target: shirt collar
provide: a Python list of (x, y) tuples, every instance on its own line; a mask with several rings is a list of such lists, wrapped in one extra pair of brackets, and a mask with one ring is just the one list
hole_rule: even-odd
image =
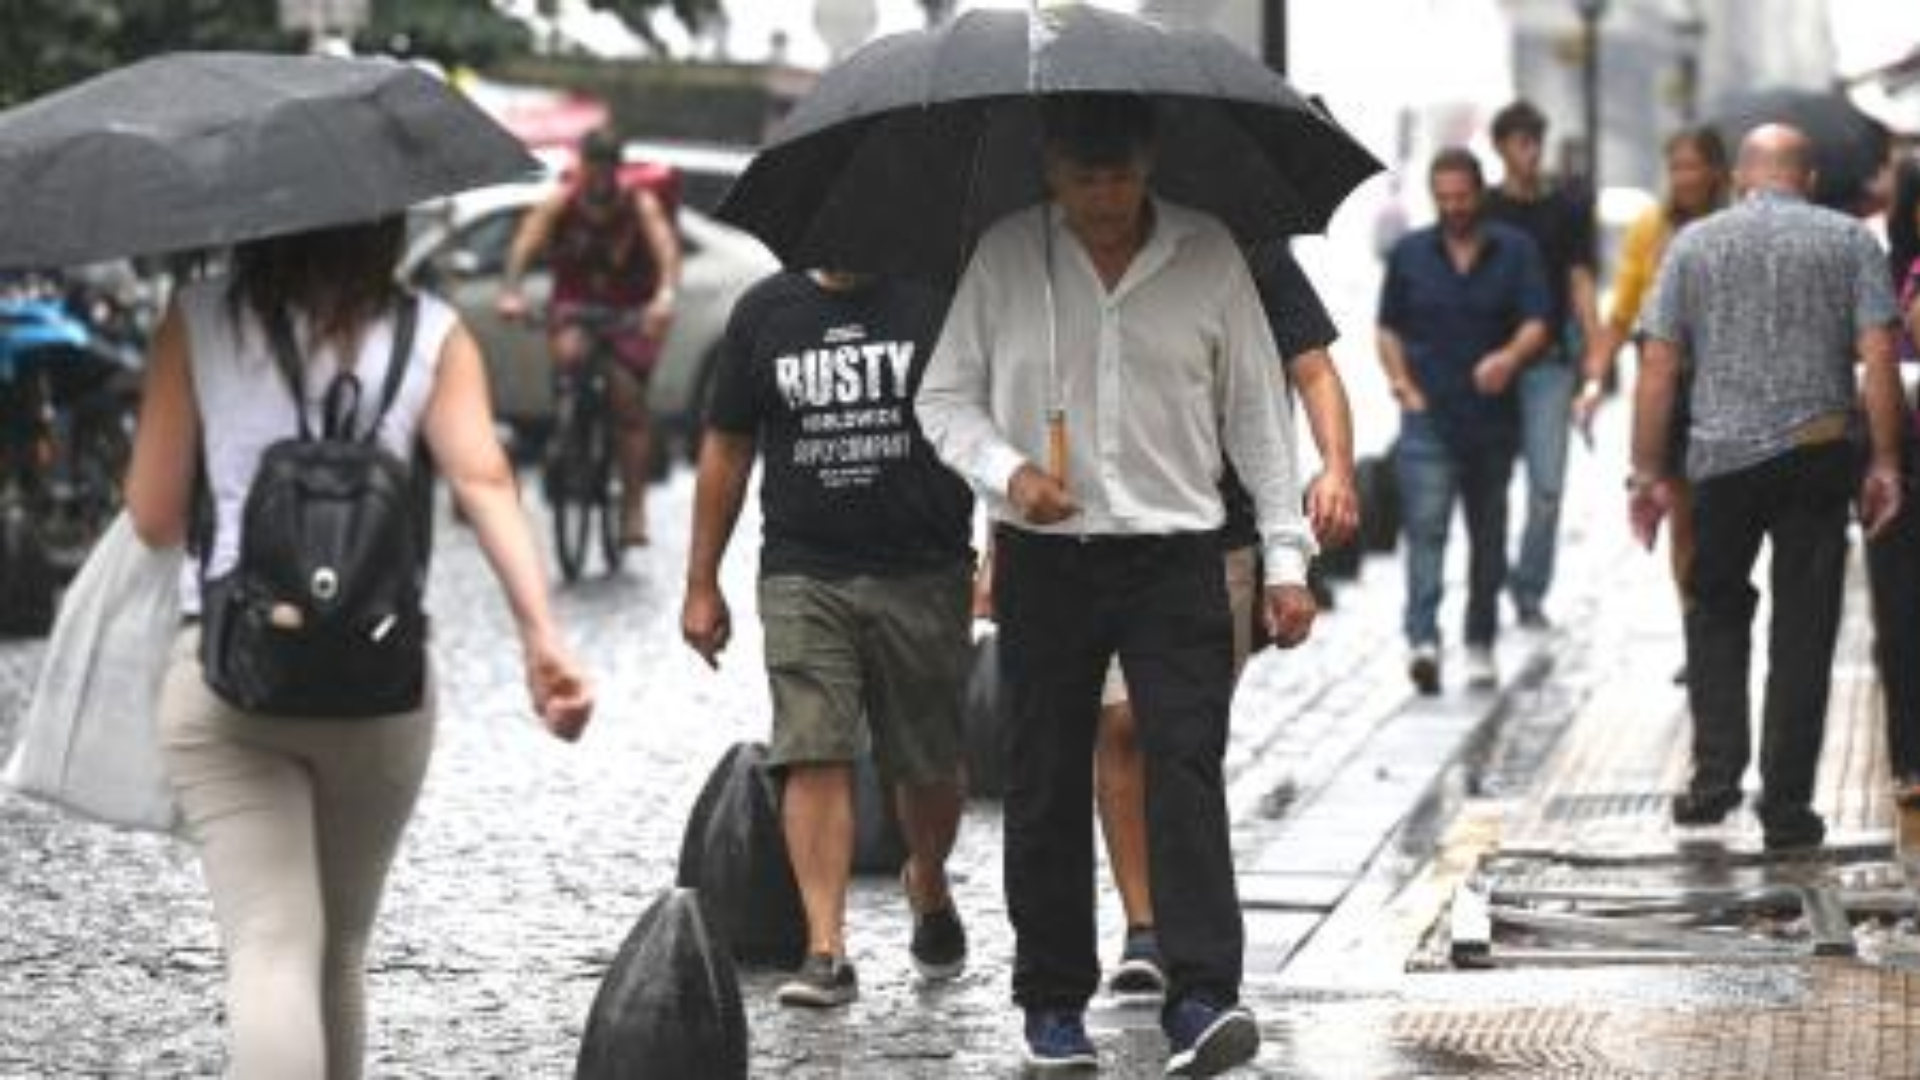
[(1797, 205), (1806, 204), (1809, 200), (1802, 194), (1770, 188), (1758, 188), (1746, 195), (1747, 201), (1758, 204), (1775, 205)]
[[(1198, 218), (1181, 207), (1150, 194), (1148, 200), (1152, 207), (1153, 226), (1146, 242), (1135, 254), (1122, 284), (1122, 292), (1151, 277), (1169, 262), (1185, 240), (1198, 232)], [(1076, 258), (1092, 272), (1085, 250), (1069, 230), (1064, 213), (1060, 213), (1056, 203), (1043, 204), (1043, 217), (1054, 234), (1054, 242), (1062, 250), (1074, 250)]]
[[(1163, 241), (1170, 246), (1177, 246), (1196, 231), (1196, 221), (1182, 208), (1150, 193), (1147, 200), (1152, 209), (1153, 229), (1136, 258)], [(1071, 238), (1066, 217), (1054, 201), (1043, 204), (1044, 216), (1055, 235), (1056, 244)]]
[[(1477, 227), (1480, 243), (1473, 262), (1469, 269), (1476, 268), (1490, 258), (1497, 254), (1501, 246), (1500, 230), (1493, 227), (1495, 223), (1483, 216)], [(1444, 229), (1436, 222), (1430, 229), (1432, 248), (1436, 254), (1451, 267), (1451, 261), (1447, 251)]]

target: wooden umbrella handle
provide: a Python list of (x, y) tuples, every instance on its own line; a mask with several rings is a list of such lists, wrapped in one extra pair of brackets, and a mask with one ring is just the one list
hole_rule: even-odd
[(1067, 474), (1067, 454), (1068, 450), (1066, 426), (1064, 412), (1056, 410), (1049, 413), (1047, 420), (1048, 455), (1047, 470), (1050, 475), (1062, 484), (1066, 484)]

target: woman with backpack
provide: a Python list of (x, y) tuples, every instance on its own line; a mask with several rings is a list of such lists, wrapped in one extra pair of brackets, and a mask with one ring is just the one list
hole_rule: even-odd
[(183, 286), (154, 338), (126, 497), (137, 533), (153, 547), (192, 542), (200, 572), (182, 588), (186, 620), (160, 697), (160, 742), (180, 809), (199, 850), (226, 954), (230, 1074), (241, 1077), (354, 1079), (362, 1074), (364, 955), (387, 873), (421, 784), (432, 747), (435, 707), (419, 593), (424, 583), (430, 504), (422, 473), (428, 456), (470, 522), (514, 613), (533, 705), (554, 736), (575, 740), (592, 712), (592, 695), (549, 615), (545, 577), (493, 427), (482, 361), (475, 341), (443, 302), (407, 294), (393, 279), (406, 233), (396, 218), (242, 244), (226, 274)]

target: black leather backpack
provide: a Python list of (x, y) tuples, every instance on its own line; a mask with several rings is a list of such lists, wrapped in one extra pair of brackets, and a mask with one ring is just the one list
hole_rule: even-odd
[(276, 363), (298, 403), (299, 434), (267, 447), (245, 501), (239, 558), (231, 572), (209, 581), (202, 547), (202, 662), (207, 685), (235, 707), (271, 716), (360, 719), (418, 708), (425, 690), (428, 623), (422, 600), (430, 549), (430, 472), (419, 454), (412, 466), (378, 444), (377, 433), (407, 374), (417, 313), (417, 299), (409, 294), (397, 305), (391, 356), (376, 408), (364, 431), (355, 432), (362, 385), (350, 371), (336, 375), (323, 398), (323, 429), (316, 438), (307, 417), (298, 349), (284, 317), (266, 320)]

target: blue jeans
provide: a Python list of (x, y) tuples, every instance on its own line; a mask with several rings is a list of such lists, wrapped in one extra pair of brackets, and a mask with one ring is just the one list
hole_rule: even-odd
[(1537, 357), (1522, 370), (1517, 385), (1521, 416), (1521, 451), (1527, 475), (1526, 517), (1519, 551), (1508, 582), (1515, 605), (1524, 612), (1539, 609), (1551, 584), (1556, 558), (1560, 512), (1567, 465), (1571, 405), (1577, 385), (1577, 373), (1570, 353), (1564, 347), (1554, 347)]
[(1456, 494), (1464, 511), (1470, 544), (1469, 591), (1464, 640), (1471, 646), (1491, 646), (1497, 636), (1499, 595), (1506, 578), (1507, 492), (1513, 464), (1513, 452), (1502, 446), (1451, 447), (1441, 439), (1429, 415), (1405, 412), (1395, 457), (1407, 547), (1408, 592), (1403, 625), (1409, 643), (1439, 645), (1438, 611), (1443, 595), (1446, 551)]

